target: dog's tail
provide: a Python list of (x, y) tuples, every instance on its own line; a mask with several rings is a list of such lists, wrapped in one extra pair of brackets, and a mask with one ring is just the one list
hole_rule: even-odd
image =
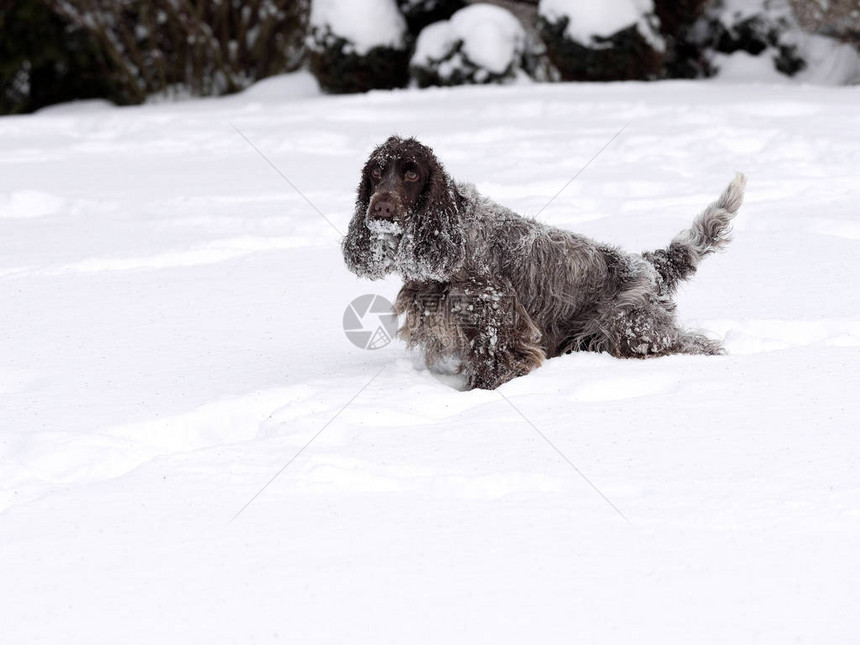
[(694, 221), (691, 227), (679, 233), (665, 249), (643, 253), (643, 257), (654, 266), (662, 282), (659, 286), (663, 293), (672, 293), (679, 283), (694, 274), (700, 261), (706, 256), (723, 248), (730, 240), (731, 222), (742, 204), (746, 180), (742, 173), (737, 173), (734, 179), (716, 201), (710, 204)]

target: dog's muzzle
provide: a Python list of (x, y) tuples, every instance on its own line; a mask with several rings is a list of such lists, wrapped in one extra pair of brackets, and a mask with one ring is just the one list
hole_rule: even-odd
[(403, 209), (401, 202), (397, 195), (386, 191), (387, 192), (377, 192), (371, 197), (367, 213), (369, 219), (373, 219), (392, 222), (399, 221)]

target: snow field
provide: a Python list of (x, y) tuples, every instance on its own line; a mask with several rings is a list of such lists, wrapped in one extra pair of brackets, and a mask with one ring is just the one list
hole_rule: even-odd
[[(237, 97), (121, 109), (95, 104), (54, 108), (32, 117), (0, 118), (0, 483), (0, 594), (4, 639), (11, 643), (208, 642), (621, 642), (697, 643), (850, 642), (857, 632), (860, 514), (858, 418), (860, 299), (855, 273), (860, 257), (856, 179), (860, 165), (858, 89), (716, 83), (552, 85), (375, 93), (349, 97), (317, 97), (301, 75), (268, 81)], [(727, 252), (707, 258), (678, 298), (682, 320), (725, 339), (728, 356), (622, 361), (591, 353), (564, 356), (494, 392), (461, 392), (416, 366), (398, 341), (373, 353), (353, 347), (341, 330), (343, 311), (355, 296), (376, 292), (393, 301), (399, 280), (358, 281), (343, 268), (338, 233), (237, 134), (234, 125), (342, 232), (346, 230), (361, 166), (372, 147), (393, 132), (417, 136), (433, 147), (452, 175), (522, 213), (537, 214), (625, 123), (626, 130), (540, 214), (540, 219), (633, 250), (662, 247), (722, 190), (737, 169), (748, 175), (747, 196)]]

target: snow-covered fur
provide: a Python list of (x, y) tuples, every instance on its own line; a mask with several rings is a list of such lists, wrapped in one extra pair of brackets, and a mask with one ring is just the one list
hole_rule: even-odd
[(362, 172), (355, 212), (342, 246), (347, 267), (359, 276), (379, 278), (394, 271), (406, 280), (397, 298), (394, 311), (406, 319), (398, 334), (411, 346), (420, 348), (429, 367), (454, 362), (467, 378), (467, 387), (492, 389), (539, 366), (547, 358), (577, 350), (604, 351), (618, 357), (646, 358), (677, 353), (718, 354), (723, 351), (719, 343), (677, 326), (672, 296), (679, 282), (691, 276), (702, 258), (728, 243), (731, 221), (741, 205), (746, 178), (739, 173), (721, 196), (663, 249), (636, 255), (521, 216), (479, 194), (472, 184), (453, 182), (430, 148), (415, 140), (391, 137), (371, 154)]

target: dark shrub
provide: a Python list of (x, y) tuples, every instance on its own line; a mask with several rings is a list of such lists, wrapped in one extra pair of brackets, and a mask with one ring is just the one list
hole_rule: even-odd
[(546, 48), (549, 59), (559, 72), (562, 80), (612, 81), (617, 80), (649, 80), (661, 76), (663, 56), (663, 43), (657, 28), (659, 22), (654, 14), (645, 14), (613, 33), (605, 35), (593, 34), (583, 35), (578, 38), (572, 37), (568, 28), (577, 21), (577, 16), (563, 13), (543, 11), (543, 6), (538, 18), (538, 28)]
[(88, 33), (69, 24), (38, 0), (19, 0), (0, 5), (0, 54), (0, 114), (31, 112), (43, 106), (72, 100), (111, 96), (113, 91), (106, 77), (106, 66), (97, 44), (91, 40)]
[(660, 23), (660, 30), (666, 43), (666, 50), (664, 56), (664, 74), (670, 78), (697, 78), (711, 76), (714, 70), (710, 63), (707, 48), (707, 24), (700, 22), (708, 5), (712, 4), (712, 0), (654, 0), (655, 11)]
[(69, 2), (65, 0), (44, 0), (50, 7), (97, 43), (110, 68), (110, 81), (118, 101), (126, 103), (139, 103), (149, 95), (176, 89), (198, 95), (220, 94), (238, 91), (257, 80), (275, 74), (296, 69), (300, 65), (309, 0), (256, 0), (249, 2), (195, 2), (168, 0), (89, 0), (85, 2)]
[(409, 79), (408, 63), (409, 55), (407, 50), (387, 47), (375, 47), (362, 54), (358, 54), (349, 40), (334, 34), (328, 29), (322, 30), (314, 28), (312, 32), (313, 43), (309, 48), (308, 58), (311, 70), (323, 90), (332, 93), (354, 93), (363, 92), (373, 89), (390, 89), (407, 86)]
[(397, 5), (407, 21), (410, 34), (417, 36), (423, 28), (432, 23), (450, 18), (455, 12), (465, 6), (465, 2), (461, 0), (397, 0)]

